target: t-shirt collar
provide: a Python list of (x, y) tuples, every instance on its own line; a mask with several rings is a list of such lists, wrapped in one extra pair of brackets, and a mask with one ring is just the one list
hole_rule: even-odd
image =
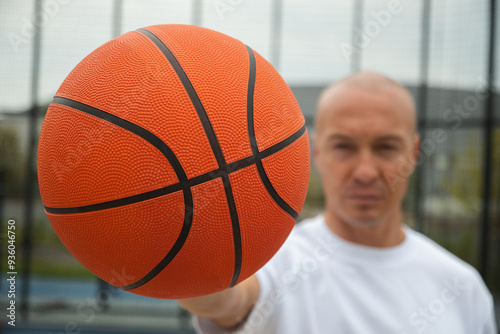
[(338, 257), (351, 261), (359, 261), (374, 264), (385, 264), (398, 262), (402, 260), (407, 260), (413, 248), (414, 240), (414, 232), (408, 225), (403, 225), (403, 230), (405, 234), (404, 240), (398, 245), (390, 247), (376, 247), (363, 245), (348, 241), (338, 236), (327, 226), (323, 215), (321, 214), (316, 218), (321, 219), (321, 229), (320, 233), (324, 236), (332, 239), (331, 242), (337, 245), (335, 252)]

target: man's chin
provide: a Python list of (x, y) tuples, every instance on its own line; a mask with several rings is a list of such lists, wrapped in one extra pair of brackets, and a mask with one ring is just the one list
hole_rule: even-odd
[(332, 206), (338, 218), (348, 224), (355, 227), (373, 227), (379, 225), (383, 223), (388, 219), (389, 215), (388, 213), (384, 213), (379, 207), (375, 206), (365, 206), (349, 205), (352, 203), (343, 203), (333, 202)]
[(386, 219), (386, 217), (377, 216), (357, 215), (352, 215), (346, 214), (342, 217), (345, 222), (353, 226), (362, 227), (370, 227), (379, 225), (383, 223)]

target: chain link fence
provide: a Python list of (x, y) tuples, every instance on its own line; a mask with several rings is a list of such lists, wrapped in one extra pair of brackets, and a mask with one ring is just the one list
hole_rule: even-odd
[[(83, 57), (108, 40), (130, 30), (156, 24), (178, 23), (204, 26), (240, 39), (271, 61), (291, 87), (302, 109), (311, 134), (317, 97), (326, 85), (354, 71), (374, 70), (390, 76), (407, 86), (417, 101), (422, 148), (417, 170), (412, 177), (404, 206), (406, 223), (424, 233), (479, 270), (499, 305), (500, 301), (500, 126), (498, 27), (496, 19), (500, 13), (495, 1), (407, 0), (353, 0), (347, 1), (251, 0), (161, 0), (154, 1), (120, 0), (106, 1), (52, 0), (8, 1), (0, 2), (0, 168), (1, 302), (7, 301), (7, 226), (10, 219), (16, 223), (17, 268), (18, 333), (73, 332), (91, 330), (192, 333), (190, 318), (174, 301), (151, 300), (123, 292), (100, 281), (77, 262), (61, 243), (53, 231), (44, 213), (37, 186), (36, 165), (37, 142), (43, 118), (52, 97), (64, 78)], [(302, 217), (313, 215), (321, 209), (323, 199), (318, 176), (313, 167), (309, 191)]]

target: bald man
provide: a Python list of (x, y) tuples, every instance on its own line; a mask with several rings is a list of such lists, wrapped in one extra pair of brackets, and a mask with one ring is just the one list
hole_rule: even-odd
[(402, 202), (412, 170), (401, 168), (401, 163), (414, 168), (419, 150), (419, 138), (416, 128), (416, 113), (413, 99), (406, 89), (392, 80), (377, 73), (361, 72), (348, 77), (327, 88), (320, 96), (313, 138), (315, 164), (321, 176), (325, 200), (325, 210), (320, 216), (299, 223), (278, 253), (257, 273), (237, 286), (209, 296), (179, 300), (181, 305), (194, 314), (197, 331), (201, 333), (268, 333), (305, 334), (316, 333), (407, 334), (411, 333), (496, 334), (492, 297), (478, 274), (472, 267), (404, 224), (402, 212)]

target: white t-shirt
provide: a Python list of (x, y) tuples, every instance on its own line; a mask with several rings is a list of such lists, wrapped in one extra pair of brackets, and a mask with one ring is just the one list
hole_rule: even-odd
[[(492, 297), (476, 270), (423, 235), (405, 226), (405, 240), (398, 246), (387, 248), (377, 248), (358, 245), (339, 238), (326, 225), (322, 215), (299, 224), (278, 252), (257, 274), (261, 289), (258, 301), (247, 320), (238, 333), (256, 333), (313, 334), (317, 333), (396, 334), (431, 333), (448, 334), (496, 334)], [(199, 333), (225, 333), (208, 319), (197, 318), (194, 325)]]

